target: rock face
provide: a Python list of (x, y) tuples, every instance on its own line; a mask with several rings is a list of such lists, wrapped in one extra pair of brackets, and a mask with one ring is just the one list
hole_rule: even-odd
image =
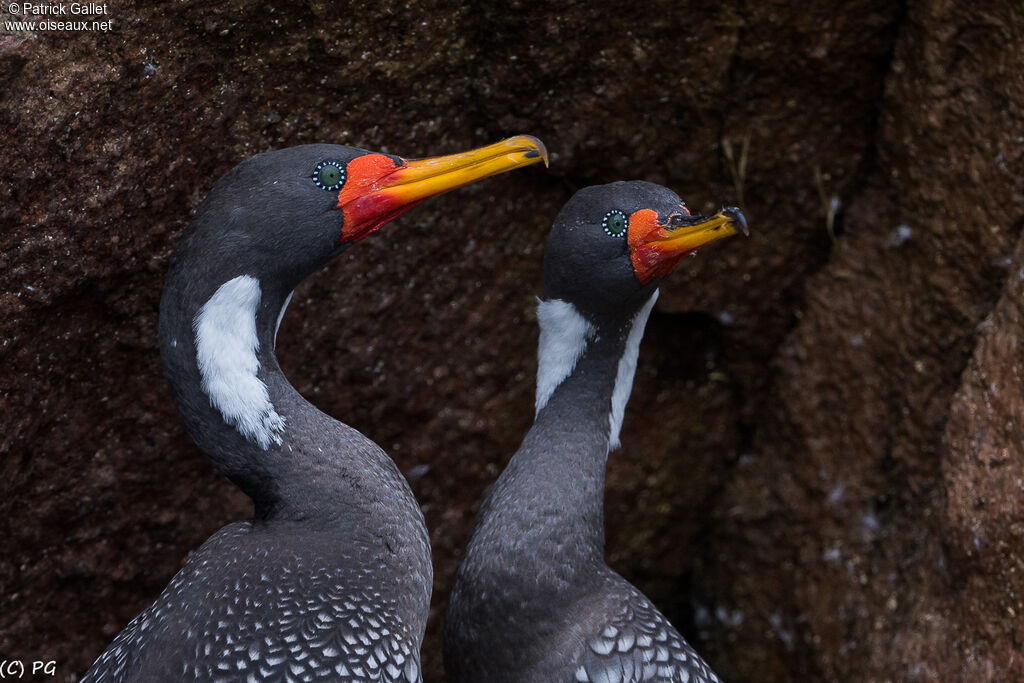
[[(439, 642), (447, 588), (482, 492), (514, 451), (531, 418), (541, 248), (551, 219), (574, 189), (591, 183), (638, 177), (672, 186), (699, 211), (737, 203), (749, 213), (754, 235), (706, 249), (668, 281), (647, 332), (620, 450), (608, 466), (609, 562), (646, 591), (729, 680), (1015, 680), (1024, 677), (1024, 375), (1020, 340), (1024, 332), (1024, 80), (1024, 17), (1015, 1), (814, 3), (772, 0), (762, 3), (583, 3), (543, 8), (528, 3), (482, 12), (421, 2), (368, 5), (168, 2), (111, 5), (112, 32), (0, 32), (0, 455), (0, 536), (0, 654), (57, 661), (59, 680), (74, 680), (122, 627), (157, 595), (191, 550), (220, 525), (249, 514), (249, 503), (213, 470), (185, 435), (163, 384), (156, 345), (156, 311), (167, 260), (194, 207), (220, 175), (247, 155), (285, 145), (328, 140), (413, 156), (455, 151), (521, 132), (540, 136), (553, 152), (550, 172), (533, 167), (425, 204), (300, 287), (281, 328), (278, 352), (293, 383), (319, 407), (364, 431), (396, 458), (425, 508), (438, 577), (424, 657), (428, 680), (443, 680)], [(657, 427), (629, 417), (658, 414)]]

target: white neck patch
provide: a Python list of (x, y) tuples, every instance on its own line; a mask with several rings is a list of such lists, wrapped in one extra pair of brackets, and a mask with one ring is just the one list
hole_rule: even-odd
[(259, 344), (256, 329), (256, 311), (261, 299), (259, 280), (244, 274), (224, 283), (196, 314), (193, 323), (202, 390), (209, 396), (211, 405), (218, 409), (227, 423), (234, 426), (247, 439), (254, 442), (266, 451), (272, 443), (281, 445), (285, 421), (272, 406), (267, 387), (257, 374), (260, 364), (257, 355)]
[(568, 302), (556, 299), (548, 301), (538, 300), (537, 316), (540, 327), (538, 351), (538, 365), (535, 410), (537, 414), (545, 406), (555, 390), (572, 372), (577, 362), (585, 350), (587, 343), (596, 333), (595, 328)]
[(619, 361), (612, 398), (612, 407), (609, 415), (610, 427), (609, 448), (614, 449), (620, 446), (620, 433), (626, 404), (630, 396), (638, 358), (640, 343), (644, 333), (645, 327), (652, 309), (659, 296), (659, 291), (655, 290), (649, 299), (639, 311), (635, 314), (623, 354)]

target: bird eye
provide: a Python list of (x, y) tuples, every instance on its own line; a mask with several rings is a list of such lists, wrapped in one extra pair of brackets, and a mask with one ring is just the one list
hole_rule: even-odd
[(609, 235), (613, 237), (621, 237), (627, 231), (627, 220), (625, 214), (618, 210), (614, 210), (607, 213), (604, 217), (602, 223), (604, 231)]
[(315, 184), (322, 189), (329, 191), (336, 191), (340, 189), (344, 183), (346, 178), (345, 168), (338, 162), (334, 161), (323, 161), (316, 166), (312, 178)]

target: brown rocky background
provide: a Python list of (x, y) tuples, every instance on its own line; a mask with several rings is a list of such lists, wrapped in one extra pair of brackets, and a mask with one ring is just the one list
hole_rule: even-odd
[(424, 658), (428, 680), (443, 680), (439, 643), (447, 589), (482, 491), (496, 476), (531, 421), (540, 255), (549, 221), (575, 188), (637, 177), (670, 185), (699, 210), (737, 203), (749, 212), (754, 235), (708, 248), (667, 282), (645, 338), (621, 450), (611, 457), (608, 484), (608, 560), (653, 597), (725, 679), (737, 681), (1010, 681), (1024, 679), (1024, 240), (1024, 10), (1017, 0), (800, 2), (509, 3), (454, 9), (443, 3), (109, 2), (111, 32), (0, 32), (0, 658), (57, 660), (58, 680), (75, 680), (125, 624), (156, 596), (193, 548), (220, 526), (249, 514), (249, 502), (214, 472), (184, 433), (164, 386), (155, 341), (162, 273), (194, 207), (221, 174), (251, 153), (304, 142), (335, 141), (412, 156), (457, 151), (521, 132), (540, 136), (552, 152), (552, 168), (518, 171), (431, 202), (360, 246), (300, 287), (282, 326), (279, 353), (293, 383), (324, 410), (364, 431), (393, 454), (423, 504), (432, 537), (437, 578)]

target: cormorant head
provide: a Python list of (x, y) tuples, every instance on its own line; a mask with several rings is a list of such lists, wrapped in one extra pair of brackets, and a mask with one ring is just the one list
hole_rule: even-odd
[(584, 188), (575, 194), (556, 217), (544, 254), (544, 297), (549, 300), (558, 299), (569, 302), (591, 322), (616, 324), (630, 319), (650, 297), (662, 278), (669, 274), (683, 257), (716, 240), (741, 232), (748, 234), (746, 219), (738, 208), (726, 208), (711, 216), (692, 216), (678, 195), (665, 187), (642, 181), (631, 181)]
[(345, 146), (322, 144), (304, 145), (256, 155), (227, 172), (215, 185), (196, 213), (192, 234), (186, 236), (193, 256), (206, 255), (200, 261), (231, 272), (214, 276), (224, 280), (242, 273), (267, 283), (272, 281), (288, 292), (304, 278), (354, 242), (363, 239), (388, 222), (427, 199), (487, 177), (541, 161), (547, 162), (547, 153), (542, 143), (534, 137), (519, 136), (465, 153), (415, 160)]

